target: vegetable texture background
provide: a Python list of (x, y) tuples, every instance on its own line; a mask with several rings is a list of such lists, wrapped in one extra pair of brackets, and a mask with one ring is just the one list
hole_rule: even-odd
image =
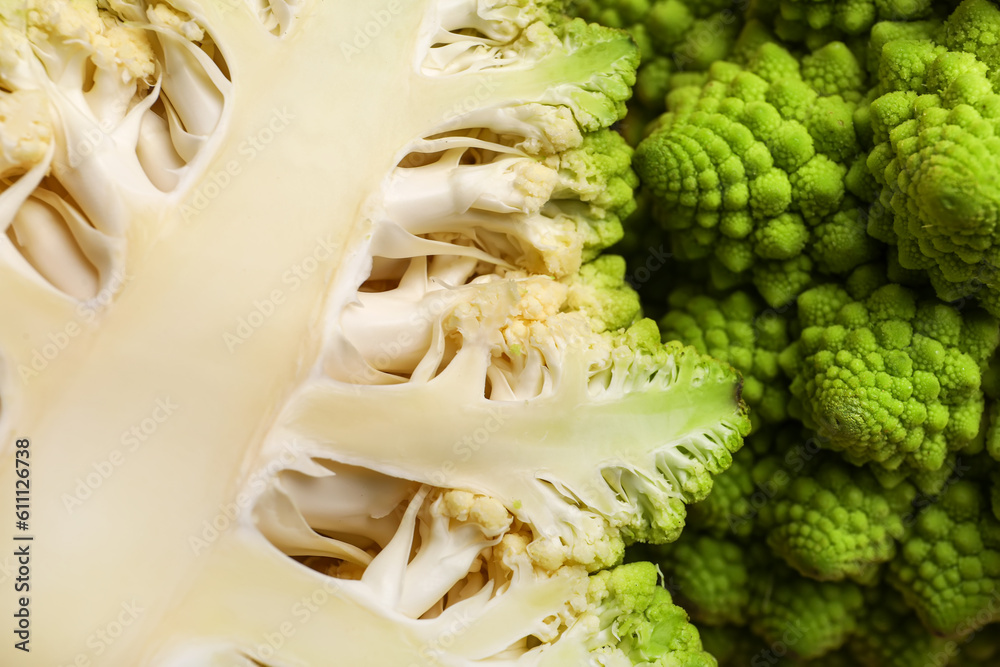
[(0, 665), (466, 666), (995, 665), (1000, 658), (1000, 507), (997, 261), (1000, 207), (1000, 8), (994, 2), (586, 0), (575, 3), (487, 0), (357, 2), (309, 0), (26, 0), (0, 3), (0, 427), (3, 515), (15, 517), (15, 483), (31, 478), (29, 511), (14, 536), (31, 536), (28, 580), (8, 556), (0, 614), (23, 632), (0, 645)]
[(1000, 659), (995, 623), (1000, 619), (1000, 495), (996, 438), (996, 270), (1000, 105), (1000, 8), (994, 2), (748, 2), (581, 2), (576, 9), (584, 17), (630, 30), (643, 50), (636, 92), (622, 130), (636, 149), (634, 164), (641, 181), (640, 209), (629, 222), (622, 248), (648, 314), (658, 318), (664, 338), (683, 341), (739, 369), (754, 429), (707, 499), (692, 506), (683, 536), (669, 546), (641, 548), (635, 556), (659, 561), (675, 598), (692, 616), (708, 649), (723, 665), (995, 665)]

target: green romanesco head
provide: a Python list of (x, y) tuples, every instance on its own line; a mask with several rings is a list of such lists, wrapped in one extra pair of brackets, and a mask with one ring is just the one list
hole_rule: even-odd
[(905, 667), (922, 666), (929, 656), (938, 656), (946, 646), (946, 640), (928, 633), (918, 618), (906, 604), (899, 593), (886, 584), (863, 589), (865, 604), (856, 632), (848, 642), (850, 652), (858, 664), (864, 667)]
[(840, 580), (849, 578), (864, 584), (877, 579), (879, 565), (893, 558), (896, 552), (896, 540), (902, 537), (904, 528), (903, 519), (917, 490), (905, 481), (891, 489), (884, 489), (870, 472), (842, 462), (839, 456), (826, 454), (819, 457), (810, 472), (794, 479), (784, 494), (761, 508), (761, 522), (767, 529), (768, 546), (803, 575), (820, 580)]
[(964, 0), (951, 14), (941, 27), (939, 41), (953, 51), (958, 51), (972, 54), (989, 66), (991, 72), (990, 77), (994, 83), (1000, 82), (1000, 26), (1000, 17), (997, 6), (987, 0)]
[(904, 268), (926, 270), (939, 296), (947, 301), (972, 297), (991, 313), (1000, 315), (1000, 296), (996, 281), (1000, 258), (1000, 90), (1000, 8), (987, 0), (964, 0), (941, 25), (924, 24), (921, 30), (884, 28), (879, 36), (880, 50), (874, 54), (880, 82), (870, 109), (874, 146), (867, 158), (867, 167), (879, 185), (878, 201), (868, 221), (869, 234), (898, 246), (900, 263)]
[(769, 643), (783, 641), (796, 656), (808, 660), (817, 658), (842, 646), (857, 627), (859, 613), (864, 604), (861, 588), (852, 582), (822, 582), (802, 577), (792, 570), (776, 562), (757, 571), (751, 580), (750, 628)]
[(936, 500), (916, 516), (909, 534), (903, 539), (899, 556), (890, 563), (889, 582), (903, 594), (907, 604), (916, 611), (927, 628), (941, 636), (963, 637), (989, 623), (1000, 620), (1000, 606), (996, 603), (1000, 594), (1000, 522), (990, 514), (988, 498), (984, 486), (972, 480), (958, 480), (949, 485)]
[(686, 286), (672, 292), (668, 301), (670, 309), (659, 322), (664, 340), (677, 340), (693, 346), (701, 352), (731, 364), (743, 376), (743, 397), (749, 406), (754, 424), (779, 422), (787, 418), (788, 390), (778, 362), (779, 353), (788, 345), (787, 319), (783, 313), (766, 307), (753, 294), (743, 291), (735, 291), (725, 297), (715, 298), (703, 294), (703, 287)]
[(842, 38), (846, 36), (863, 36), (879, 21), (920, 19), (932, 15), (933, 3), (929, 0), (779, 0), (773, 4), (774, 8), (776, 29), (782, 38), (792, 41)]
[(878, 256), (879, 244), (864, 234), (861, 210), (844, 185), (850, 161), (859, 148), (852, 117), (864, 90), (864, 71), (853, 53), (840, 43), (831, 43), (800, 60), (775, 42), (764, 42), (741, 56), (741, 63), (716, 62), (704, 76), (675, 76), (667, 101), (668, 112), (652, 124), (651, 134), (636, 148), (635, 167), (654, 200), (653, 214), (667, 231), (681, 259), (708, 259), (733, 274), (746, 273), (770, 306), (784, 305), (812, 283), (814, 272), (842, 273)]
[(749, 581), (750, 575), (744, 545), (728, 539), (686, 532), (683, 539), (676, 543), (655, 549), (656, 560), (668, 575), (678, 601), (691, 615), (695, 621), (709, 625), (718, 625), (726, 623), (746, 624), (746, 612), (749, 601)]
[(915, 469), (938, 470), (949, 453), (962, 448), (977, 436), (984, 404), (980, 383), (981, 371), (997, 343), (997, 322), (977, 309), (960, 310), (932, 299), (920, 299), (913, 291), (896, 284), (881, 284), (874, 270), (867, 267), (852, 274), (847, 290), (835, 283), (806, 291), (799, 300), (800, 339), (781, 356), (786, 372), (793, 378), (791, 390), (796, 400), (792, 410), (827, 441), (827, 447), (844, 452), (855, 463), (874, 461), (891, 470), (905, 463)]

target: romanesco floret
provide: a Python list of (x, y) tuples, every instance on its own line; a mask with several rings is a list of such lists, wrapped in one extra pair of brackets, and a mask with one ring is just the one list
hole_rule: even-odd
[(747, 272), (769, 306), (786, 304), (811, 283), (813, 272), (841, 273), (878, 256), (879, 245), (864, 234), (857, 203), (846, 191), (847, 158), (858, 150), (853, 121), (854, 101), (861, 96), (862, 69), (853, 54), (839, 43), (829, 44), (802, 61), (774, 42), (765, 42), (747, 55), (743, 64), (716, 62), (702, 78), (678, 77), (668, 99), (668, 112), (653, 123), (651, 135), (637, 147), (635, 167), (654, 200), (654, 213), (669, 233), (681, 259), (708, 258), (734, 274)]
[(846, 36), (863, 35), (878, 21), (898, 20), (902, 21), (924, 18), (932, 14), (932, 1), (927, 0), (779, 0), (774, 4), (776, 29), (782, 38), (792, 41), (806, 40), (812, 41)]
[(903, 482), (910, 482), (924, 497), (936, 497), (947, 487), (953, 477), (960, 477), (966, 474), (970, 468), (971, 462), (968, 455), (978, 446), (978, 437), (972, 440), (957, 452), (949, 452), (940, 468), (933, 470), (923, 469), (906, 462), (891, 471), (878, 464), (870, 464), (864, 468), (872, 473), (884, 488), (891, 489)]
[[(583, 616), (578, 622), (590, 636), (587, 644), (592, 656), (600, 656), (597, 663), (609, 667), (629, 667), (633, 665), (647, 665), (651, 667), (713, 667), (716, 661), (703, 650), (698, 630), (690, 623), (684, 610), (673, 604), (670, 594), (664, 589), (656, 585), (657, 571), (652, 564), (643, 562), (622, 565), (612, 570), (605, 570), (590, 577), (587, 598), (594, 611)], [(566, 633), (572, 637), (574, 627)]]
[(848, 643), (851, 655), (864, 667), (910, 667), (923, 664), (927, 656), (936, 655), (945, 648), (946, 641), (927, 632), (911, 609), (906, 604), (898, 592), (884, 584), (864, 589), (865, 608), (861, 615), (856, 631)]
[(852, 582), (822, 582), (799, 576), (789, 568), (774, 565), (762, 567), (751, 580), (750, 628), (769, 643), (785, 640), (796, 655), (806, 659), (816, 658), (843, 645), (857, 627), (857, 616), (864, 603), (861, 588)]
[(584, 311), (589, 314), (592, 328), (596, 331), (614, 331), (626, 328), (635, 322), (641, 313), (638, 295), (624, 280), (626, 268), (625, 261), (620, 257), (613, 255), (604, 255), (582, 266), (577, 274), (571, 278), (566, 303), (567, 309)]
[(661, 563), (670, 573), (670, 581), (679, 602), (696, 621), (710, 625), (719, 625), (727, 623), (746, 624), (746, 613), (749, 602), (749, 574), (744, 545), (726, 539), (692, 532), (689, 536), (686, 532), (683, 540), (658, 550)]
[(981, 369), (997, 344), (997, 322), (980, 311), (957, 309), (932, 300), (920, 300), (915, 292), (894, 284), (878, 284), (867, 267), (854, 273), (847, 285), (851, 292), (834, 283), (805, 292), (799, 299), (799, 319), (803, 328), (801, 338), (782, 355), (786, 371), (793, 378), (791, 390), (796, 399), (793, 407), (807, 425), (829, 440), (828, 447), (842, 451), (856, 463), (874, 461), (891, 470), (905, 463), (919, 469), (938, 470), (949, 452), (959, 449), (977, 436), (984, 403), (980, 385)]
[(946, 300), (974, 298), (993, 314), (1000, 314), (1000, 296), (993, 284), (1000, 259), (996, 223), (1000, 210), (1000, 188), (991, 175), (997, 171), (1000, 142), (997, 126), (1000, 115), (1000, 60), (995, 45), (1000, 29), (1000, 9), (987, 0), (965, 0), (940, 27), (924, 26), (924, 38), (887, 40), (877, 57), (880, 76), (879, 96), (871, 102), (871, 124), (875, 145), (867, 159), (867, 167), (882, 188), (868, 224), (870, 235), (899, 246), (899, 261), (905, 268), (927, 270), (938, 295)]
[(903, 539), (899, 557), (890, 562), (888, 581), (903, 594), (909, 605), (914, 608), (927, 628), (939, 635), (958, 637), (965, 636), (986, 624), (1000, 620), (1000, 610), (995, 603), (1000, 586), (1000, 522), (990, 515), (984, 490), (976, 481), (960, 480), (954, 482), (931, 504), (918, 515), (909, 534)]
[(838, 580), (849, 578), (863, 584), (877, 579), (879, 565), (893, 558), (896, 552), (896, 540), (902, 537), (904, 527), (903, 518), (917, 492), (912, 485), (904, 482), (886, 491), (868, 471), (841, 462), (837, 456), (825, 455), (818, 459), (810, 473), (793, 479), (785, 494), (761, 508), (761, 523), (768, 528), (767, 537), (769, 547), (803, 575), (817, 580)]
[[(748, 536), (753, 531), (755, 514), (749, 500), (755, 489), (752, 473), (755, 458), (754, 453), (745, 446), (733, 456), (733, 463), (727, 471), (716, 478), (712, 492), (708, 497), (688, 507), (688, 523), (717, 536), (730, 533), (737, 536)], [(757, 434), (752, 434), (747, 438), (755, 438)]]
[(788, 485), (805, 467), (808, 462), (820, 449), (811, 443), (803, 447), (803, 431), (797, 423), (787, 422), (781, 425), (766, 425), (746, 437), (744, 447), (733, 456), (733, 465), (714, 479), (712, 493), (705, 499), (688, 507), (688, 524), (694, 529), (717, 537), (732, 536), (743, 538), (764, 533), (760, 530), (759, 519), (762, 508), (782, 494)]
[[(739, 536), (748, 536), (753, 530), (755, 513), (750, 499), (755, 490), (753, 471), (755, 456), (752, 450), (746, 445), (733, 456), (733, 463), (727, 471), (716, 478), (712, 492), (707, 498), (690, 506), (688, 524), (715, 535), (722, 535), (729, 533)], [(747, 439), (755, 439), (759, 437), (760, 431), (750, 435)]]
[(545, 160), (544, 164), (557, 170), (559, 179), (552, 194), (552, 199), (542, 214), (548, 217), (564, 216), (578, 221), (575, 235), (583, 238), (582, 258), (586, 261), (595, 258), (599, 252), (620, 240), (623, 234), (622, 223), (636, 208), (633, 192), (638, 183), (637, 176), (631, 168), (632, 149), (618, 133), (608, 130), (585, 134), (579, 146)]

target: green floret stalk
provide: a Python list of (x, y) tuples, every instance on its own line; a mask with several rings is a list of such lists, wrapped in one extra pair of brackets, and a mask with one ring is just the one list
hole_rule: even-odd
[[(655, 326), (648, 321), (638, 323), (623, 334), (575, 338), (586, 328), (566, 329), (556, 320), (537, 330), (538, 342), (522, 341), (521, 354), (534, 345), (550, 366), (532, 402), (515, 411), (483, 398), (478, 408), (471, 405), (421, 440), (421, 446), (398, 452), (392, 437), (368, 432), (382, 422), (387, 429), (405, 428), (419, 438), (419, 423), (428, 408), (452, 392), (482, 388), (491, 373), (489, 351), (489, 339), (475, 340), (476, 321), (457, 322), (467, 339), (443, 373), (423, 382), (413, 380), (390, 393), (377, 409), (393, 411), (394, 426), (377, 419), (350, 420), (361, 429), (354, 435), (350, 424), (340, 424), (337, 450), (349, 460), (364, 458), (401, 472), (399, 461), (426, 470), (427, 479), (438, 479), (439, 462), (459, 458), (473, 462), (472, 470), (493, 470), (488, 479), (458, 470), (443, 473), (452, 485), (520, 500), (517, 515), (546, 535), (561, 539), (567, 546), (578, 541), (574, 536), (587, 516), (601, 516), (627, 540), (668, 541), (676, 538), (683, 523), (683, 503), (702, 499), (711, 488), (711, 476), (727, 468), (748, 424), (737, 400), (736, 375), (693, 350), (659, 344)], [(302, 397), (303, 409), (295, 416), (295, 429), (321, 441), (342, 410), (362, 415), (368, 404), (350, 387), (328, 382), (317, 384)], [(556, 443), (574, 441), (585, 433), (603, 443), (590, 456), (570, 455)], [(572, 411), (585, 399), (591, 407), (569, 422), (551, 423), (551, 415)], [(547, 423), (548, 440), (529, 442), (522, 437), (542, 422)], [(483, 430), (489, 448), (465, 440), (488, 426), (499, 430), (494, 434)], [(721, 426), (704, 427), (705, 418), (715, 413), (731, 415)], [(537, 470), (559, 470), (558, 475), (527, 474), (518, 461)], [(602, 357), (612, 360), (608, 368), (590, 365)], [(552, 359), (560, 359), (559, 371), (551, 370)]]

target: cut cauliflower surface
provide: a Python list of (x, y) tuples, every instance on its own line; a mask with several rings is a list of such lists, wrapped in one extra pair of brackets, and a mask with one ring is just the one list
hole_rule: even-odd
[[(630, 148), (607, 128), (621, 118), (636, 73), (636, 47), (625, 34), (565, 18), (546, 3), (423, 0), (385, 5), (332, 1), (144, 0), (31, 1), (23, 8), (0, 7), (0, 109), (16, 132), (3, 134), (6, 179), (0, 185), (0, 304), (0, 437), (4, 488), (14, 488), (16, 442), (31, 442), (31, 532), (44, 547), (32, 552), (30, 653), (0, 646), (0, 664), (203, 665), (590, 665), (713, 664), (683, 611), (674, 605), (649, 564), (620, 565), (626, 544), (675, 540), (684, 523), (685, 503), (703, 499), (750, 427), (735, 370), (679, 343), (662, 344), (654, 323), (643, 319), (620, 260), (599, 253), (621, 237), (621, 220), (633, 210)], [(88, 639), (125, 605), (140, 611), (119, 638), (96, 653)], [(0, 610), (11, 618), (17, 601), (4, 595)]]

